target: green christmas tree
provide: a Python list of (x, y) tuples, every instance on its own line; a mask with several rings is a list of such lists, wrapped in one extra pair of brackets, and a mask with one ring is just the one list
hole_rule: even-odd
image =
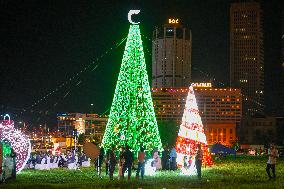
[(105, 149), (109, 149), (114, 145), (118, 147), (123, 145), (127, 145), (136, 152), (139, 150), (140, 146), (144, 147), (146, 151), (150, 152), (154, 149), (162, 150), (162, 144), (160, 138), (152, 100), (146, 67), (139, 25), (130, 25), (130, 27), (120, 70), (108, 121), (102, 143)]

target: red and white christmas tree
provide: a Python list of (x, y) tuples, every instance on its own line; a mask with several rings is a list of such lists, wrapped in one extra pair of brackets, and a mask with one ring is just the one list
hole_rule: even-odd
[(177, 164), (180, 168), (184, 166), (185, 160), (193, 160), (196, 154), (198, 144), (201, 144), (203, 152), (203, 165), (211, 165), (213, 164), (211, 155), (208, 148), (206, 137), (204, 133), (204, 130), (201, 118), (199, 112), (194, 92), (193, 87), (194, 86), (190, 86), (187, 98), (183, 116), (178, 135), (176, 143), (177, 159)]

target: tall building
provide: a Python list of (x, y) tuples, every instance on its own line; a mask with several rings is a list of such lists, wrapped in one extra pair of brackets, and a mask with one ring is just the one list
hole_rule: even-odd
[[(208, 144), (212, 144), (218, 142), (228, 145), (233, 141), (235, 141), (237, 136), (236, 131), (241, 119), (242, 111), (242, 97), (240, 89), (230, 88), (213, 88), (211, 83), (196, 83), (194, 89), (195, 94), (197, 103), (203, 123)], [(168, 121), (175, 121), (179, 125), (180, 125), (184, 111), (186, 99), (188, 94), (188, 87), (181, 87), (179, 88), (152, 88), (153, 103), (157, 119), (159, 122)]]
[(179, 19), (169, 19), (168, 23), (162, 27), (158, 27), (154, 30), (153, 34), (152, 49), (152, 87), (158, 88), (165, 87), (188, 87), (191, 77), (191, 48), (192, 44), (191, 35), (191, 31), (181, 25)]
[(257, 113), (263, 114), (264, 109), (264, 61), (263, 42), (262, 19), (262, 11), (259, 3), (255, 2), (240, 2), (231, 4), (230, 11), (230, 86), (236, 88), (240, 88), (243, 96), (243, 115), (253, 115)]

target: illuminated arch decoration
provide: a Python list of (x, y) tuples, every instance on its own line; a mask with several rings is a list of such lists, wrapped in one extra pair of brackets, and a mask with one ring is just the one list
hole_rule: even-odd
[[(25, 166), (29, 158), (31, 151), (31, 146), (30, 141), (26, 135), (21, 132), (21, 131), (14, 128), (14, 121), (9, 119), (11, 118), (10, 117), (7, 113), (4, 117), (4, 120), (0, 122), (0, 140), (5, 140), (9, 141), (16, 155), (16, 172), (19, 173)], [(8, 120), (5, 120), (6, 117), (8, 117)]]
[[(196, 166), (194, 160), (197, 149), (197, 144), (201, 144), (203, 152), (203, 162), (202, 160), (203, 165), (209, 165), (209, 166), (213, 164), (212, 158), (208, 148), (206, 137), (204, 133), (204, 130), (200, 114), (198, 108), (192, 84), (189, 88), (189, 90), (183, 115), (176, 143), (177, 159), (177, 165), (183, 169), (185, 159), (189, 160), (193, 160), (191, 165), (190, 170), (195, 170), (191, 168)], [(193, 171), (189, 171), (190, 175)]]
[(130, 26), (119, 75), (111, 108), (110, 113), (102, 143), (105, 149), (110, 149), (113, 145), (116, 146), (128, 145), (134, 152), (138, 152), (141, 146), (143, 146), (146, 153), (150, 153), (155, 149), (162, 150), (162, 145), (159, 133), (156, 119), (151, 95), (143, 49), (139, 25), (135, 24)]

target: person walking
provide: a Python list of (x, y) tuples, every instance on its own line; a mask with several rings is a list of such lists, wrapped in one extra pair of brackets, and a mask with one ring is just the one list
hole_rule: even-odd
[(198, 144), (197, 146), (197, 150), (195, 158), (195, 162), (197, 173), (198, 178), (201, 179), (201, 169), (203, 156), (203, 152), (201, 148), (201, 144)]
[(140, 151), (138, 153), (138, 166), (136, 174), (136, 178), (139, 179), (139, 174), (141, 171), (141, 177), (143, 181), (145, 169), (145, 155), (144, 148), (142, 147), (140, 147)]
[[(275, 169), (276, 161), (277, 157), (279, 157), (278, 151), (275, 146), (276, 145), (270, 144), (270, 149), (268, 149), (268, 153), (269, 157), (266, 168), (266, 171), (269, 178), (269, 180), (274, 179), (276, 178)], [(272, 171), (272, 177), (270, 173), (270, 172), (270, 168)]]
[(108, 154), (107, 154), (108, 170), (110, 172), (108, 172), (110, 180), (113, 180), (113, 174), (115, 170), (116, 162), (117, 164), (116, 159), (115, 150), (115, 146), (113, 146), (111, 150), (110, 149)]
[(124, 178), (124, 174), (127, 169), (128, 172), (128, 180), (130, 180), (131, 174), (132, 165), (134, 157), (133, 159), (133, 153), (130, 151), (129, 146), (126, 146), (125, 151), (123, 154), (123, 159), (124, 157), (125, 162), (123, 166), (122, 174), (122, 178)]

